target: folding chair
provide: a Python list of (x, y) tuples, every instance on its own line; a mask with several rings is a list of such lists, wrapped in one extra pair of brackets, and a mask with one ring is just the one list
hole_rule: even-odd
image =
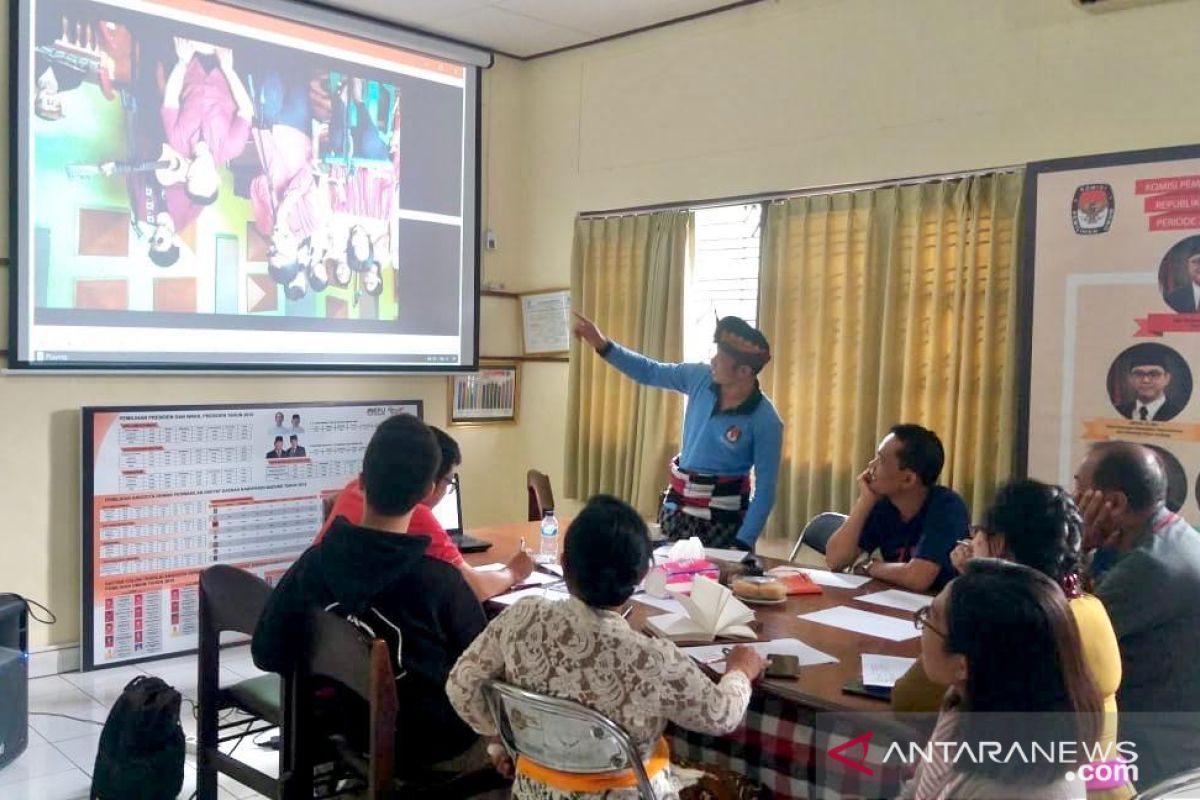
[(824, 512), (816, 516), (805, 525), (790, 553), (788, 560), (795, 561), (802, 545), (807, 545), (821, 554), (825, 554), (827, 544), (830, 538), (847, 519), (847, 515), (834, 512)]
[(630, 769), (636, 778), (639, 797), (645, 800), (654, 800), (655, 795), (643, 762), (650, 753), (640, 753), (630, 736), (619, 725), (598, 712), (578, 703), (525, 690), (500, 681), (490, 681), (484, 685), (483, 690), (504, 745), (514, 759), (520, 755), (556, 771), (581, 774), (604, 773)]

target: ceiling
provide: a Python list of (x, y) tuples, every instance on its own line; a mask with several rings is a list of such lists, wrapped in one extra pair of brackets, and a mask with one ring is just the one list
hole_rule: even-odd
[(745, 3), (732, 0), (324, 0), (328, 5), (443, 36), (515, 57), (527, 58), (703, 13)]

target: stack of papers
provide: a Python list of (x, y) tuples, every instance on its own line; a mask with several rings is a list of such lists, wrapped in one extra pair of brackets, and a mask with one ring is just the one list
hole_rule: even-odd
[(902, 610), (914, 613), (932, 603), (933, 597), (897, 589), (891, 589), (856, 597), (855, 600), (865, 603)]
[[(813, 648), (794, 638), (788, 638), (769, 641), (752, 643), (748, 645), (765, 657), (771, 655), (796, 655), (801, 666), (809, 666), (838, 662), (837, 658)], [(707, 645), (703, 646), (681, 648), (683, 652), (689, 655), (700, 663), (709, 665), (715, 672), (724, 673), (726, 666), (723, 660), (725, 645)]]
[(912, 621), (859, 610), (843, 606), (838, 606), (807, 614), (799, 615), (799, 619), (826, 625), (893, 641), (905, 641), (919, 637), (920, 633)]
[(903, 676), (916, 661), (915, 658), (870, 654), (861, 654), (862, 670), (862, 681), (865, 686), (892, 688), (898, 679)]
[(506, 606), (511, 605), (527, 597), (538, 597), (556, 601), (568, 599), (570, 595), (564, 587), (551, 588), (539, 586), (514, 591), (494, 597), (490, 601)]

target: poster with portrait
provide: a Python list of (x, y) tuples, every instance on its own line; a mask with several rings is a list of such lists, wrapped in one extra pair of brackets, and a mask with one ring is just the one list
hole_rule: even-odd
[(1026, 264), (1032, 267), (1032, 324), (1028, 389), (1027, 474), (1071, 487), (1074, 470), (1092, 442), (1123, 439), (1151, 446), (1162, 460), (1168, 479), (1167, 504), (1193, 522), (1200, 520), (1200, 428), (1193, 370), (1200, 364), (1200, 145), (1031, 163), (1026, 188)]

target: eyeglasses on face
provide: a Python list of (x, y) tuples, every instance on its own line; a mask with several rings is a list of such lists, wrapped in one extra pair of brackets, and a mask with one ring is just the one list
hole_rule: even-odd
[(439, 487), (444, 489), (446, 494), (449, 495), (455, 493), (458, 487), (458, 474), (452, 474), (439, 480), (438, 485)]
[(1164, 370), (1160, 368), (1138, 368), (1131, 370), (1130, 374), (1134, 380), (1160, 380), (1164, 378), (1166, 374)]
[(946, 638), (946, 633), (941, 630), (930, 622), (929, 619), (931, 612), (931, 606), (924, 606), (916, 611), (913, 616), (914, 625), (918, 630), (922, 630), (928, 629), (942, 638)]

